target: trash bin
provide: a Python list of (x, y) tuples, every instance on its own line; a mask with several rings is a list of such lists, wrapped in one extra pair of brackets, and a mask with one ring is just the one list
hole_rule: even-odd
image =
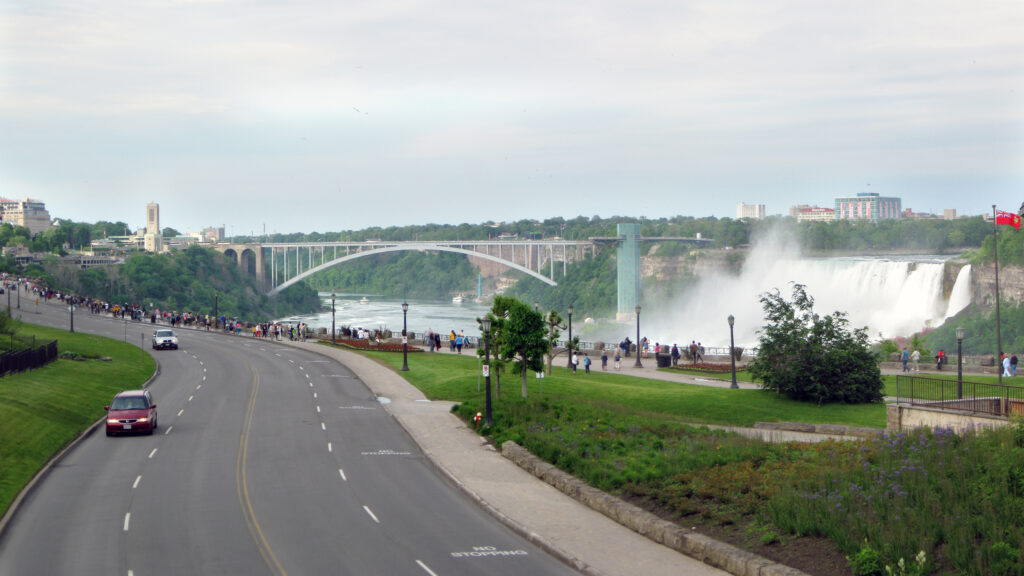
[(660, 368), (667, 367), (671, 366), (671, 354), (666, 354), (656, 353), (656, 358), (657, 366)]

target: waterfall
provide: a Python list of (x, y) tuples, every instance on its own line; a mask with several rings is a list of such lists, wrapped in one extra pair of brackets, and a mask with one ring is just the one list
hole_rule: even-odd
[(820, 315), (845, 312), (852, 328), (867, 327), (870, 340), (910, 335), (927, 327), (935, 327), (967, 305), (970, 299), (970, 267), (961, 270), (949, 300), (945, 299), (942, 288), (944, 263), (941, 259), (824, 258), (814, 259), (754, 250), (739, 275), (716, 273), (702, 276), (696, 286), (668, 302), (653, 305), (641, 331), (657, 342), (687, 344), (692, 340), (703, 342), (707, 346), (728, 346), (729, 328), (726, 319), (732, 313), (735, 317), (736, 346), (754, 346), (758, 338), (757, 331), (764, 322), (764, 313), (759, 299), (762, 294), (777, 289), (787, 301), (791, 299), (792, 283), (805, 284), (807, 292), (815, 300), (814, 311)]

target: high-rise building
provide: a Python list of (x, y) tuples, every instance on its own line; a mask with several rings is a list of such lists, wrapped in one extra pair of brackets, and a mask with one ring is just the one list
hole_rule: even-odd
[(15, 200), (0, 198), (0, 222), (28, 228), (32, 236), (51, 228), (51, 218), (42, 201), (26, 198), (22, 200)]
[(763, 204), (748, 205), (742, 202), (740, 202), (737, 207), (737, 219), (765, 219), (765, 205)]
[(900, 198), (892, 197), (882, 197), (877, 193), (859, 193), (855, 196), (839, 197), (835, 198), (835, 220), (876, 221), (888, 219), (900, 219), (902, 208)]

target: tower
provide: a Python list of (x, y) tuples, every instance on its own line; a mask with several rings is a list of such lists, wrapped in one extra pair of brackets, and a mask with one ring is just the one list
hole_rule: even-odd
[(156, 203), (149, 203), (147, 206), (146, 233), (147, 235), (151, 234), (157, 236), (161, 235), (161, 232), (159, 218), (159, 205)]

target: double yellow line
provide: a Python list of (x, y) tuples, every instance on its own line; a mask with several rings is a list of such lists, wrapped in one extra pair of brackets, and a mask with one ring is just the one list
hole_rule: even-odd
[(241, 507), (249, 530), (265, 563), (274, 575), (287, 576), (287, 573), (274, 554), (261, 529), (257, 519), (249, 496), (246, 475), (247, 452), (249, 435), (253, 419), (260, 382), (259, 374), (251, 363), (247, 362), (253, 375), (253, 384), (243, 426), (236, 465), (236, 486)]

